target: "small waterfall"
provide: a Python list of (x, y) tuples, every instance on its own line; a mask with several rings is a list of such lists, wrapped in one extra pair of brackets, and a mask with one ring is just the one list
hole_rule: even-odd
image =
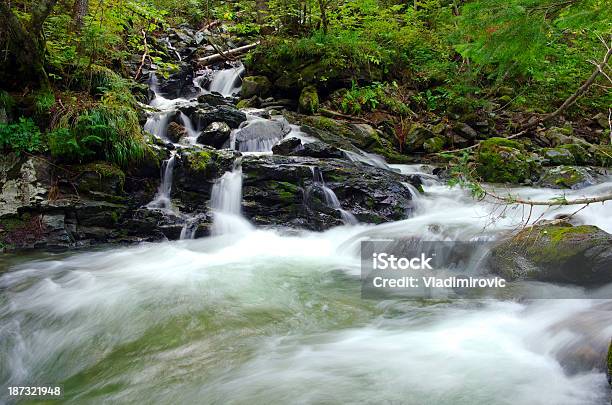
[(199, 224), (199, 218), (197, 217), (193, 217), (187, 219), (181, 231), (180, 238), (180, 240), (193, 239), (195, 239), (195, 235)]
[(343, 209), (338, 198), (335, 193), (331, 189), (327, 187), (324, 180), (323, 175), (319, 168), (315, 167), (311, 167), (313, 175), (313, 183), (317, 186), (323, 191), (326, 204), (331, 208), (338, 210), (340, 212), (343, 222), (348, 225), (354, 225), (360, 223), (353, 214)]
[(244, 66), (240, 65), (234, 68), (219, 70), (215, 72), (214, 76), (209, 86), (209, 92), (217, 92), (224, 96), (230, 96), (239, 90), (241, 85), (241, 77), (245, 70)]
[(144, 130), (155, 136), (165, 140), (167, 140), (167, 129), (170, 119), (174, 112), (160, 112), (162, 113), (157, 113), (149, 117), (148, 118), (144, 126)]
[(242, 172), (241, 159), (239, 158), (235, 161), (233, 170), (224, 174), (215, 184), (212, 190), (210, 203), (214, 218), (212, 228), (212, 235), (218, 235), (232, 233), (237, 233), (241, 231), (251, 229), (251, 225), (241, 216), (242, 190)]
[(182, 58), (181, 56), (174, 46), (173, 46), (168, 37), (165, 37), (164, 40), (165, 44), (166, 43), (168, 50), (172, 51), (176, 55), (179, 62), (182, 62)]
[(181, 121), (187, 132), (188, 137), (190, 144), (195, 144), (199, 135), (199, 131), (196, 130), (192, 121), (187, 115), (182, 112), (180, 112), (179, 117)]
[(173, 209), (171, 202), (171, 195), (173, 176), (173, 172), (176, 154), (173, 152), (170, 158), (163, 162), (161, 172), (161, 182), (157, 193), (153, 200), (146, 207), (152, 208)]

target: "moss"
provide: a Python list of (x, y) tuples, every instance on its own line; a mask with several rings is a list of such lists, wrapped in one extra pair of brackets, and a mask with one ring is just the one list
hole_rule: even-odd
[(300, 112), (308, 114), (313, 114), (317, 112), (319, 108), (319, 99), (316, 87), (314, 86), (308, 86), (303, 88), (299, 98), (299, 108)]
[(594, 159), (596, 164), (605, 167), (612, 167), (612, 145), (595, 145)]
[[(120, 168), (113, 164), (104, 162), (96, 162), (76, 167), (76, 169), (81, 175), (81, 180), (79, 183), (79, 189), (86, 191), (102, 191), (111, 193), (115, 191), (122, 191), (125, 184), (126, 175)], [(87, 176), (86, 173), (95, 173), (95, 176)]]
[(547, 170), (542, 176), (539, 183), (544, 186), (558, 188), (571, 188), (586, 181), (589, 173), (583, 168), (571, 166), (559, 166)]
[(569, 151), (573, 155), (575, 162), (579, 165), (583, 165), (587, 163), (589, 157), (587, 152), (585, 148), (580, 145), (576, 144), (563, 144), (556, 149), (564, 149)]
[(292, 183), (279, 181), (271, 181), (268, 185), (268, 187), (276, 192), (280, 200), (291, 202), (295, 201), (296, 197), (300, 190), (298, 186)]
[(443, 148), (445, 144), (445, 140), (442, 138), (438, 136), (434, 137), (426, 140), (423, 145), (425, 152), (430, 153), (435, 153), (440, 152)]
[(476, 156), (477, 172), (482, 179), (488, 182), (511, 183), (520, 183), (529, 178), (531, 174), (532, 164), (525, 154), (522, 145), (515, 141), (496, 137), (483, 141), (480, 145)]
[(189, 163), (191, 168), (196, 171), (203, 171), (207, 170), (213, 159), (212, 152), (208, 151), (200, 151), (189, 155)]
[(590, 234), (596, 233), (598, 228), (594, 226), (572, 226), (569, 224), (552, 225), (527, 228), (517, 235), (516, 240), (517, 244), (529, 246), (527, 250), (535, 263), (558, 263), (576, 255), (577, 251), (582, 249), (581, 245), (572, 243), (572, 239), (578, 235), (588, 238)]

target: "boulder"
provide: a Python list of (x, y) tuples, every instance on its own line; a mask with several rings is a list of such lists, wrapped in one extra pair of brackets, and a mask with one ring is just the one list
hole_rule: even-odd
[(319, 108), (319, 99), (316, 87), (311, 85), (303, 88), (300, 95), (298, 105), (300, 112), (306, 114), (313, 114), (317, 112)]
[(168, 124), (166, 135), (169, 140), (174, 143), (179, 143), (183, 137), (187, 137), (188, 133), (185, 127), (175, 122), (170, 122), (169, 126)]
[(260, 118), (256, 118), (249, 121), (240, 127), (240, 128), (235, 134), (236, 143), (235, 148), (240, 151), (271, 151), (274, 144), (281, 140), (284, 136), (290, 132), (290, 127), (283, 121)]
[(435, 137), (427, 139), (424, 143), (423, 145), (423, 149), (428, 153), (436, 153), (441, 151), (444, 147), (446, 142), (443, 138), (439, 136), (435, 136)]
[(575, 159), (572, 153), (568, 149), (559, 147), (557, 148), (547, 148), (543, 149), (542, 153), (544, 158), (548, 164), (553, 165), (570, 165), (575, 164)]
[(474, 140), (478, 138), (478, 132), (472, 128), (472, 127), (465, 123), (461, 122), (457, 122), (453, 127), (453, 130), (457, 132), (462, 137), (470, 140)]
[(416, 124), (411, 127), (407, 135), (404, 143), (404, 147), (406, 151), (411, 152), (422, 151), (425, 143), (429, 139), (435, 137), (435, 134), (430, 130), (426, 128), (419, 124)]
[(217, 107), (201, 107), (196, 109), (190, 117), (192, 121), (197, 128), (205, 128), (214, 122), (224, 122), (231, 128), (238, 128), (242, 122), (247, 120), (246, 114), (232, 106), (222, 105)]
[(113, 164), (105, 162), (98, 162), (80, 166), (73, 169), (79, 173), (74, 183), (80, 193), (86, 193), (97, 192), (115, 196), (123, 193), (126, 175), (120, 168)]
[(248, 99), (255, 96), (262, 97), (266, 97), (270, 93), (271, 87), (271, 83), (269, 79), (265, 76), (247, 76), (242, 80), (241, 97), (244, 99)]
[(478, 147), (475, 157), (477, 173), (483, 181), (499, 183), (511, 183), (515, 184), (523, 182), (531, 178), (534, 162), (526, 153), (521, 144), (515, 141), (502, 138), (495, 137), (484, 141)]
[(321, 160), (308, 157), (266, 156), (245, 156), (242, 163), (244, 179), (243, 188), (243, 212), (255, 224), (296, 227), (317, 230), (323, 230), (342, 224), (342, 212), (327, 205), (321, 182), (312, 174), (319, 170), (327, 188), (335, 193), (342, 208), (356, 217), (359, 221), (369, 223), (380, 223), (403, 219), (410, 215), (413, 207), (410, 192), (404, 184), (408, 179), (399, 174), (360, 163), (337, 159), (329, 159)]
[(573, 129), (570, 127), (565, 128), (556, 127), (552, 127), (543, 132), (542, 137), (547, 141), (550, 146), (555, 147), (565, 144), (569, 144), (572, 143)]
[(225, 145), (229, 145), (231, 132), (231, 128), (224, 122), (213, 122), (198, 136), (197, 141), (198, 143), (209, 146), (219, 149), (223, 148)]
[(492, 271), (509, 280), (530, 280), (586, 286), (594, 286), (612, 283), (612, 236), (598, 227), (586, 225), (574, 226), (566, 222), (554, 223), (531, 226), (522, 230), (515, 235), (498, 243), (491, 251), (489, 262)]
[(299, 150), (303, 148), (302, 142), (299, 138), (291, 137), (287, 137), (272, 147), (272, 150), (275, 155), (282, 155), (286, 156), (290, 155)]
[(591, 185), (596, 184), (594, 173), (589, 169), (585, 167), (571, 166), (556, 166), (558, 167), (545, 168), (537, 184), (544, 187), (563, 189), (562, 188), (578, 189), (586, 187)]
[(206, 93), (198, 96), (197, 102), (202, 104), (206, 104), (214, 107), (224, 105), (230, 105), (231, 103), (226, 98), (219, 94), (211, 93)]

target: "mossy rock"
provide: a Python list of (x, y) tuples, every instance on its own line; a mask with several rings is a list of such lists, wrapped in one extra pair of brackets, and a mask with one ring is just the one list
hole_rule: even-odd
[(574, 158), (576, 165), (584, 165), (588, 163), (589, 159), (589, 154), (585, 148), (578, 144), (572, 143), (570, 144), (564, 144), (559, 146), (556, 150), (566, 150), (570, 152)]
[(559, 147), (555, 148), (546, 148), (542, 150), (542, 155), (550, 165), (572, 165), (576, 163), (575, 157), (574, 156), (569, 149)]
[(445, 145), (445, 141), (444, 138), (437, 136), (434, 137), (426, 140), (423, 145), (425, 152), (430, 153), (435, 153), (439, 152), (443, 149)]
[(319, 108), (319, 99), (316, 87), (311, 85), (303, 88), (300, 95), (299, 100), (299, 111), (306, 114), (313, 114), (317, 112)]
[(594, 162), (596, 165), (608, 168), (612, 167), (612, 145), (594, 145), (594, 149), (593, 158)]
[(524, 229), (512, 237), (501, 242), (491, 250), (490, 266), (492, 271), (510, 280), (531, 280), (582, 285), (602, 285), (612, 282), (612, 235), (595, 226), (573, 226), (568, 223), (563, 222), (531, 226)]
[(536, 163), (526, 154), (523, 147), (519, 142), (502, 138), (493, 137), (482, 142), (479, 147), (475, 157), (477, 173), (483, 181), (489, 182), (518, 184), (523, 182), (531, 177), (533, 169)]
[(247, 76), (242, 80), (241, 97), (247, 99), (255, 96), (264, 97), (270, 94), (271, 88), (271, 83), (269, 79), (265, 76)]
[(554, 148), (561, 145), (566, 144), (572, 143), (572, 138), (574, 133), (572, 127), (553, 127), (544, 131), (543, 135)]
[(98, 162), (75, 167), (75, 170), (79, 173), (76, 181), (77, 189), (81, 192), (99, 192), (107, 194), (122, 194), (125, 183), (125, 174), (120, 168), (113, 164), (106, 162)]
[(540, 186), (554, 188), (561, 188), (578, 189), (595, 184), (595, 180), (589, 169), (585, 167), (569, 166), (564, 165), (545, 169), (538, 183)]

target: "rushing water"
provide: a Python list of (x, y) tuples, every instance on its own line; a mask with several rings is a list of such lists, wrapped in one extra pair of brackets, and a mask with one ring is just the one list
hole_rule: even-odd
[(230, 96), (239, 91), (241, 84), (241, 77), (245, 71), (244, 65), (240, 64), (234, 68), (217, 70), (214, 75), (209, 87), (209, 92), (217, 92), (224, 96)]
[[(459, 189), (450, 189), (430, 176), (412, 219), (378, 226), (344, 226), (322, 233), (287, 234), (249, 227), (240, 216), (241, 175), (239, 164), (216, 183), (211, 204), (218, 227), (217, 236), (202, 239), (151, 244), (35, 260), (11, 265), (0, 277), (0, 398), (6, 399), (6, 386), (42, 383), (63, 383), (66, 403), (94, 403), (327, 404), (364, 403), (439, 404), (609, 404), (609, 389), (603, 372), (569, 369), (567, 359), (586, 342), (608, 339), (612, 332), (612, 314), (609, 301), (584, 299), (525, 302), (485, 301), (421, 302), (415, 301), (373, 301), (360, 299), (358, 241), (366, 237), (418, 234), (424, 237), (463, 239), (516, 227), (523, 214), (517, 209), (497, 217), (490, 202), (477, 203)], [(612, 213), (607, 205), (592, 205), (576, 214), (576, 219), (612, 231)], [(532, 198), (547, 198), (559, 191), (528, 188), (514, 190)], [(612, 187), (610, 182), (570, 194), (591, 195)], [(395, 168), (411, 174), (423, 169), (413, 165)], [(543, 214), (550, 219), (564, 209)]]

